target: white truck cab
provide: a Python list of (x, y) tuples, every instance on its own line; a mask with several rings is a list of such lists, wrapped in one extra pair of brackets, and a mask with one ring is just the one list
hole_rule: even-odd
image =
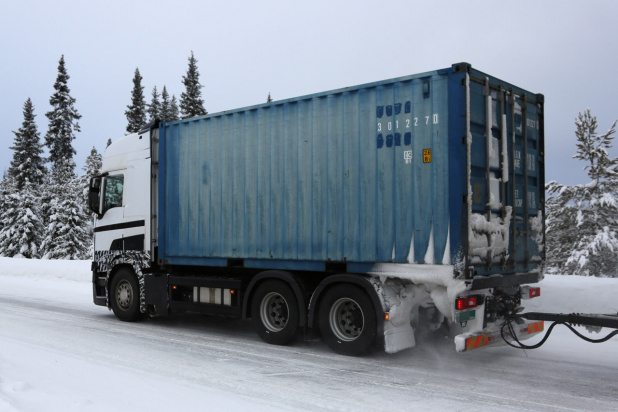
[[(139, 133), (127, 135), (108, 146), (103, 157), (102, 174), (92, 179), (90, 184), (89, 205), (91, 210), (97, 214), (94, 226), (94, 250), (93, 275), (94, 299), (97, 304), (106, 305), (110, 304), (107, 294), (107, 280), (112, 269), (123, 263), (132, 267), (138, 276), (139, 283), (143, 282), (142, 268), (149, 267), (153, 244), (152, 237), (151, 198), (152, 192), (150, 183), (152, 174), (151, 149), (151, 129), (147, 128)], [(142, 302), (144, 302), (142, 290)]]

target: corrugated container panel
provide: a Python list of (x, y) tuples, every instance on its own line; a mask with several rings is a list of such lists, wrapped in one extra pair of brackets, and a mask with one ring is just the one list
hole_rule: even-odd
[[(513, 99), (502, 104), (494, 89), (489, 113), (482, 80), (487, 76), (464, 65), (452, 68), (266, 104), (160, 125), (160, 208), (159, 258), (171, 264), (226, 265), (228, 259), (245, 259), (245, 266), (321, 269), (325, 262), (374, 262), (452, 264), (464, 257), (479, 267), (488, 264), (486, 256), (469, 257), (468, 200), (473, 213), (485, 214), (493, 189), (503, 206), (514, 205), (514, 227), (527, 228), (528, 218), (542, 209), (542, 125), (542, 107), (524, 100), (524, 91), (492, 77), (493, 87), (503, 87)], [(502, 267), (530, 263), (530, 256), (540, 253), (529, 235), (524, 243), (512, 227), (508, 262), (501, 262)], [(487, 146), (488, 112), (492, 145), (507, 141), (510, 170)], [(470, 184), (467, 180), (466, 131), (468, 117), (472, 134)], [(466, 74), (470, 75), (470, 116), (466, 116)], [(524, 153), (527, 160), (527, 172), (515, 160)], [(504, 169), (511, 174), (510, 184), (503, 180)], [(537, 126), (517, 129), (521, 121)], [(467, 199), (469, 186), (474, 192), (473, 199)], [(503, 123), (509, 130), (503, 139)]]

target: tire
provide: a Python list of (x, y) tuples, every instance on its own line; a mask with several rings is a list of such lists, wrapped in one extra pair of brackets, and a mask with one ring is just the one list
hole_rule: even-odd
[(112, 280), (109, 292), (111, 307), (115, 315), (119, 320), (129, 322), (140, 320), (143, 316), (140, 310), (140, 295), (139, 286), (136, 278), (132, 271), (126, 268), (120, 268)]
[(369, 352), (376, 348), (377, 328), (377, 315), (373, 304), (369, 296), (358, 286), (346, 284), (340, 284), (333, 287), (326, 292), (321, 300), (318, 313), (318, 322), (322, 338), (333, 351), (340, 354), (351, 356), (358, 356)]
[(257, 332), (261, 339), (270, 344), (281, 345), (285, 345), (291, 342), (296, 338), (299, 328), (299, 308), (296, 296), (290, 287), (284, 282), (277, 280), (267, 280), (259, 285), (253, 295), (251, 309), (252, 319)]

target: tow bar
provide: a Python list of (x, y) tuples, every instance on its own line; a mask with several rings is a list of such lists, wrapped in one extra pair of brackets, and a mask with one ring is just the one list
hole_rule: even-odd
[[(510, 346), (521, 349), (536, 349), (543, 345), (546, 341), (556, 325), (564, 325), (580, 338), (591, 343), (600, 343), (605, 342), (618, 334), (618, 314), (560, 314), (548, 313), (530, 312), (526, 313), (516, 314), (505, 322), (501, 329), (501, 335), (504, 341)], [(516, 334), (512, 323), (523, 323), (523, 319), (553, 322), (547, 330), (546, 334), (540, 342), (534, 345), (525, 345), (519, 341)], [(608, 328), (617, 329), (603, 338), (597, 339), (592, 339), (585, 336), (574, 329), (574, 326), (583, 326), (590, 331), (599, 332), (603, 327)], [(511, 342), (506, 338), (511, 338), (513, 342)]]

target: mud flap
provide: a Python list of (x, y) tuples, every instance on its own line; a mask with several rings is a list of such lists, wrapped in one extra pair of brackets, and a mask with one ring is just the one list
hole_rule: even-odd
[(146, 307), (154, 307), (154, 311), (148, 312), (152, 315), (161, 316), (168, 314), (168, 275), (162, 275), (156, 276), (153, 274), (144, 274), (145, 298)]

